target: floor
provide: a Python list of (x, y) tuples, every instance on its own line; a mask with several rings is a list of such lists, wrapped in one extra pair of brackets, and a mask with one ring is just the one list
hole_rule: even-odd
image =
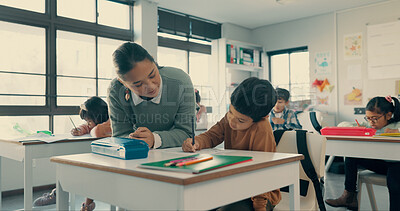
[[(344, 186), (344, 174), (327, 173), (326, 177), (325, 188), (325, 198), (336, 198), (342, 194)], [(3, 209), (0, 209), (5, 211), (18, 210), (23, 208), (23, 195), (16, 195), (16, 196), (3, 197)], [(378, 207), (379, 210), (388, 210), (388, 196), (387, 187), (375, 186), (374, 187), (375, 194)], [(368, 197), (364, 186), (363, 189), (360, 210), (371, 210)], [(97, 201), (96, 202), (96, 210), (110, 210), (110, 205)], [(76, 196), (76, 204), (75, 206), (76, 210), (79, 210), (80, 206), (84, 201), (84, 197)], [(41, 195), (47, 191), (34, 192), (34, 198), (41, 196)], [(347, 210), (344, 208), (334, 208), (327, 206), (327, 210), (332, 210), (330, 211), (339, 210)], [(37, 210), (55, 210), (55, 206), (53, 206)]]

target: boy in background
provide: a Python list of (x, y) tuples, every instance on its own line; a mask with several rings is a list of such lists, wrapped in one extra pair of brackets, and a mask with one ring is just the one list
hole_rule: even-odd
[(302, 129), (302, 127), (299, 122), (296, 115), (293, 110), (288, 109), (287, 107), (289, 103), (290, 94), (288, 90), (282, 88), (278, 88), (276, 89), (277, 95), (277, 100), (276, 104), (271, 112), (270, 117), (270, 123), (272, 127), (273, 130), (284, 129)]
[[(182, 146), (183, 151), (188, 152), (194, 152), (201, 149), (212, 148), (224, 142), (224, 148), (242, 150), (272, 152), (276, 152), (276, 147), (273, 132), (268, 120), (268, 114), (276, 103), (276, 93), (269, 81), (252, 77), (243, 81), (234, 91), (231, 96), (231, 104), (228, 112), (223, 118), (207, 131), (198, 136), (195, 136), (195, 143), (193, 146), (191, 138), (186, 139)], [(218, 208), (217, 211), (239, 210), (244, 211), (250, 210), (261, 211), (272, 210), (278, 204), (281, 199), (281, 195), (279, 190), (275, 190), (270, 192), (265, 193), (255, 196)]]

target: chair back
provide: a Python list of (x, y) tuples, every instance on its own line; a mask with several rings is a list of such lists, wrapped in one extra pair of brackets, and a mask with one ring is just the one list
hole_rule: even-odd
[(321, 126), (323, 118), (322, 113), (318, 111), (306, 111), (304, 112), (298, 113), (297, 116), (298, 119), (300, 124), (302, 125), (302, 129), (310, 132), (319, 133), (319, 131), (317, 131), (312, 122), (314, 121)]
[[(318, 178), (324, 177), (325, 158), (326, 144), (326, 138), (319, 134), (306, 132), (307, 144), (310, 158), (317, 174)], [(300, 179), (304, 180), (309, 181), (309, 184), (307, 194), (305, 197), (301, 196), (300, 206), (302, 210), (318, 210), (318, 206), (315, 192), (312, 181), (308, 178), (300, 163)], [(286, 131), (282, 136), (278, 145), (277, 146), (277, 152), (288, 153), (298, 153), (297, 148), (296, 135), (296, 131)], [(284, 210), (289, 207), (284, 206), (289, 203), (283, 202), (281, 206), (279, 203), (275, 210)], [(283, 196), (287, 193), (282, 193), (283, 200), (286, 200), (287, 197)]]

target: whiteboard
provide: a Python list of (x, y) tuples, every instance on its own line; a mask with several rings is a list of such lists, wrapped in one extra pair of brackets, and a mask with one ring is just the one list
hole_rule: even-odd
[(395, 78), (400, 77), (400, 21), (396, 21), (387, 23), (367, 26), (368, 67), (368, 75), (369, 79), (382, 79)]

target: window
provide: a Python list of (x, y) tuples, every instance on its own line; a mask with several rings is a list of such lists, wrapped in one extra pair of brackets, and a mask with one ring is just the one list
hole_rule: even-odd
[(161, 66), (169, 66), (181, 69), (187, 73), (188, 73), (188, 58), (187, 56), (188, 52), (183, 50), (176, 49), (163, 47), (158, 47), (157, 52), (158, 64)]
[(270, 61), (270, 78), (272, 83), (275, 87), (284, 88), (290, 91), (291, 96), (290, 100), (291, 104), (295, 104), (294, 107), (300, 109), (296, 106), (304, 104), (304, 103), (309, 104), (311, 99), (310, 88), (309, 56), (308, 51), (306, 46), (301, 48), (291, 49), (279, 51), (272, 52), (268, 52), (269, 57)]
[[(108, 86), (116, 74), (112, 63), (112, 53), (122, 43), (133, 39), (132, 24), (132, 1), (96, 0), (20, 0), (16, 1), (0, 0), (0, 46), (7, 50), (0, 51), (0, 120), (10, 121), (10, 126), (26, 124), (31, 122), (35, 124), (28, 130), (50, 130), (54, 132), (69, 132), (72, 126), (68, 116), (75, 118), (76, 124), (80, 124), (78, 113), (79, 107), (88, 97), (97, 95), (105, 99)], [(40, 122), (35, 122), (36, 116)], [(13, 132), (13, 136), (19, 134)]]
[(17, 8), (19, 9), (28, 10), (36, 12), (43, 13), (45, 12), (45, 0), (0, 0), (0, 5)]

